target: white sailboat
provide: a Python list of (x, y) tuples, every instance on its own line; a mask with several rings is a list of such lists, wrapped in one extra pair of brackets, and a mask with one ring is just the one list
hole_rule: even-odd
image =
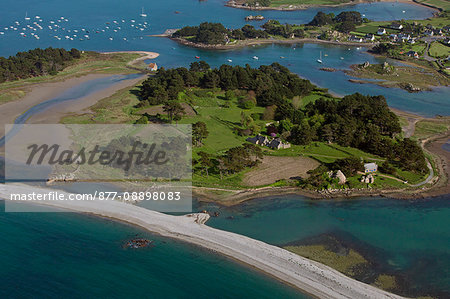
[(147, 15), (144, 11), (144, 7), (142, 7), (142, 10), (140, 16), (143, 17), (147, 17)]
[(320, 51), (320, 58), (318, 59), (317, 60), (318, 63), (322, 63), (323, 62), (322, 59), (322, 51)]
[(29, 19), (30, 21), (30, 17), (27, 16), (27, 11), (24, 19), (28, 21)]

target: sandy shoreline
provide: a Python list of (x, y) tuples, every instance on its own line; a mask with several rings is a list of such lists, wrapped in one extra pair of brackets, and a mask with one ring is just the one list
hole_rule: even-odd
[[(103, 202), (97, 201), (89, 202), (67, 201), (41, 202), (38, 205), (46, 205), (58, 208), (110, 218), (129, 223), (143, 228), (160, 235), (177, 239), (206, 248), (256, 268), (263, 272), (312, 295), (322, 298), (403, 298), (350, 278), (329, 267), (307, 259), (283, 249), (266, 243), (233, 233), (212, 228), (202, 224), (209, 217), (204, 214), (191, 214), (191, 216), (172, 216), (152, 211), (133, 205), (121, 202)], [(47, 193), (49, 189), (36, 188), (22, 185), (0, 185), (0, 198), (9, 198), (11, 193), (28, 193), (32, 192)]]
[(137, 54), (142, 54), (142, 56), (131, 61), (127, 63), (127, 66), (131, 66), (134, 64), (135, 64), (140, 61), (157, 58), (160, 54), (155, 52), (143, 51), (115, 51), (113, 52), (99, 52), (102, 54), (118, 54), (122, 53)]
[(35, 114), (28, 119), (26, 123), (41, 124), (52, 124), (59, 123), (62, 118), (68, 115), (74, 114), (87, 113), (89, 112), (89, 108), (95, 104), (100, 100), (111, 96), (120, 90), (135, 85), (146, 76), (141, 76), (139, 77), (118, 82), (107, 88), (98, 91), (78, 99), (56, 104), (43, 112)]
[(90, 74), (85, 76), (70, 78), (63, 81), (56, 82), (40, 83), (30, 86), (25, 96), (15, 101), (8, 102), (0, 105), (0, 116), (1, 122), (0, 136), (4, 136), (4, 124), (12, 124), (17, 117), (26, 111), (42, 102), (49, 100), (61, 94), (66, 90), (91, 80), (103, 78), (110, 76), (110, 74)]
[[(67, 90), (88, 81), (112, 76), (120, 74), (106, 74), (94, 73), (78, 77), (74, 76), (61, 81), (50, 82), (31, 84), (26, 87), (27, 92), (24, 97), (17, 100), (5, 103), (0, 105), (0, 119), (2, 120), (0, 132), (0, 137), (4, 136), (4, 124), (12, 124), (16, 118), (34, 106), (58, 96)], [(70, 105), (62, 103), (55, 106), (43, 113), (38, 114), (32, 117), (29, 121), (39, 123), (56, 123), (64, 116), (68, 113), (81, 111), (93, 105), (98, 101), (113, 94), (123, 88), (136, 84), (141, 78), (137, 79), (122, 81), (106, 89), (96, 92), (93, 94), (82, 98), (77, 101), (71, 101)], [(159, 56), (159, 53), (143, 51), (122, 51), (118, 52), (105, 52), (101, 54), (130, 53), (142, 54), (142, 56), (131, 61), (127, 64), (130, 66), (142, 60), (153, 59)]]

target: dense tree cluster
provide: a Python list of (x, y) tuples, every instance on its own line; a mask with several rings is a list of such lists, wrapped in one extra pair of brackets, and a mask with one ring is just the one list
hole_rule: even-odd
[(365, 96), (357, 93), (343, 97), (340, 101), (321, 99), (309, 104), (301, 111), (294, 109), (292, 105), (284, 105), (277, 108), (276, 116), (280, 119), (288, 119), (295, 124), (290, 131), (290, 141), (295, 144), (305, 145), (313, 141), (323, 141), (356, 148), (400, 162), (403, 169), (421, 172), (427, 171), (425, 159), (422, 151), (417, 144), (409, 139), (396, 140), (395, 138), (401, 130), (398, 118), (389, 108), (383, 96)]
[(404, 58), (404, 55), (400, 55), (399, 52), (400, 45), (388, 43), (379, 43), (369, 50), (369, 52), (376, 54), (387, 56), (393, 58)]
[(217, 69), (210, 69), (206, 62), (194, 62), (189, 69), (182, 67), (168, 70), (161, 68), (155, 76), (149, 78), (143, 82), (140, 92), (141, 106), (156, 105), (166, 103), (168, 100), (177, 98), (179, 93), (188, 88), (196, 87), (208, 89), (215, 88), (219, 88), (223, 90), (239, 90), (253, 91), (257, 104), (261, 106), (282, 105), (289, 102), (288, 100), (296, 96), (301, 96), (309, 94), (314, 87), (308, 80), (301, 79), (296, 75), (292, 73), (285, 67), (277, 63), (267, 66), (261, 66), (258, 68), (252, 68), (248, 65), (245, 67), (237, 66), (223, 65)]
[(280, 22), (275, 20), (269, 20), (262, 26), (268, 34), (282, 36), (286, 38), (292, 37), (296, 37), (301, 38), (305, 36), (304, 31), (303, 29), (299, 28), (295, 28), (295, 26), (294, 25), (286, 24), (280, 24)]
[(243, 26), (241, 29), (229, 29), (225, 28), (221, 23), (215, 23), (205, 22), (197, 26), (186, 26), (172, 34), (173, 37), (183, 38), (187, 38), (194, 42), (206, 44), (225, 44), (231, 38), (239, 40), (249, 39), (254, 38), (267, 38), (268, 34), (264, 30), (255, 29), (254, 26), (248, 25)]
[(20, 52), (15, 55), (8, 58), (0, 57), (0, 82), (10, 81), (45, 75), (53, 75), (66, 67), (69, 62), (75, 59), (80, 58), (81, 54), (76, 48), (69, 51), (61, 48), (50, 48), (44, 49), (39, 49), (39, 48), (25, 52)]
[(336, 16), (332, 13), (328, 14), (322, 13), (324, 12), (319, 11), (315, 16), (308, 24), (310, 26), (314, 26), (319, 27), (329, 25), (335, 26), (335, 29), (341, 32), (347, 33), (354, 30), (357, 25), (361, 25), (366, 20), (362, 18), (361, 14), (356, 11), (346, 11), (342, 12)]

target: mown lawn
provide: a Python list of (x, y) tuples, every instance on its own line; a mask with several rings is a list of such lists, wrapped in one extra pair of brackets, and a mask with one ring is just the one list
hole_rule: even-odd
[[(241, 127), (241, 113), (243, 112), (247, 115), (257, 114), (260, 115), (264, 112), (264, 107), (256, 107), (249, 109), (239, 109), (237, 100), (231, 101), (229, 109), (224, 107), (225, 102), (226, 101), (218, 97), (223, 96), (223, 93), (216, 93), (212, 98), (196, 98), (192, 99), (192, 106), (198, 114), (194, 116), (186, 116), (178, 123), (191, 124), (201, 121), (205, 123), (209, 132), (209, 136), (205, 139), (201, 148), (202, 151), (213, 154), (223, 153), (230, 148), (242, 145), (247, 137), (240, 136), (233, 131), (237, 127)], [(255, 122), (262, 126), (265, 122), (255, 119)]]
[(450, 54), (450, 47), (443, 44), (439, 42), (433, 42), (430, 47), (429, 51), (429, 55), (438, 58), (445, 58), (449, 56)]
[(438, 8), (442, 8), (444, 10), (450, 10), (450, 2), (447, 0), (417, 0), (417, 2), (424, 3)]
[(294, 107), (299, 108), (301, 109), (310, 103), (312, 103), (321, 98), (331, 99), (330, 97), (322, 92), (314, 92), (309, 95), (302, 97), (296, 97), (293, 99), (293, 103)]
[(267, 154), (277, 156), (307, 156), (315, 159), (320, 162), (325, 163), (331, 163), (339, 159), (347, 158), (352, 156), (361, 157), (365, 160), (370, 161), (376, 161), (381, 159), (376, 156), (351, 147), (345, 147), (335, 144), (327, 144), (323, 142), (313, 142), (308, 145), (303, 146), (301, 145), (292, 145), (291, 148), (286, 149), (282, 149), (275, 151), (267, 151), (266, 155)]
[(416, 139), (421, 139), (426, 138), (430, 136), (444, 132), (450, 129), (450, 121), (444, 122), (438, 122), (432, 121), (422, 120), (417, 123), (415, 127), (415, 131), (413, 137)]

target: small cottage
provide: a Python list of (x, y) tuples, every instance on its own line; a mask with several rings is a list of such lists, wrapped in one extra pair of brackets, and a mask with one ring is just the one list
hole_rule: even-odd
[(399, 23), (392, 23), (390, 27), (390, 28), (394, 29), (399, 30), (403, 29), (403, 25)]
[(410, 57), (419, 58), (419, 54), (415, 51), (408, 51), (406, 55)]
[(377, 171), (378, 167), (379, 166), (375, 163), (368, 163), (364, 164), (365, 173), (373, 173)]
[(375, 35), (370, 33), (369, 33), (365, 35), (365, 38), (371, 41), (374, 41), (375, 39)]
[(292, 146), (288, 143), (283, 143), (281, 139), (280, 138), (276, 138), (272, 140), (267, 146), (273, 149), (282, 149), (289, 148)]
[(377, 35), (382, 35), (386, 34), (386, 30), (383, 28), (379, 28), (377, 32)]
[(266, 146), (272, 149), (282, 149), (289, 148), (292, 146), (288, 143), (284, 143), (280, 138), (275, 138), (271, 140), (268, 137), (260, 135), (256, 135), (255, 137), (250, 137), (246, 139), (247, 141), (257, 145), (264, 146)]

